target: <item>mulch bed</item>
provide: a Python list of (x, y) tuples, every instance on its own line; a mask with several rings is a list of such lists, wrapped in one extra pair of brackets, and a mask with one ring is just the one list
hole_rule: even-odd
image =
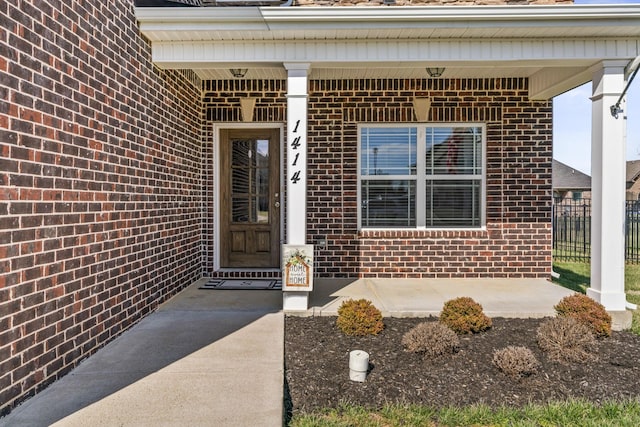
[[(353, 337), (342, 334), (335, 325), (336, 317), (287, 317), (285, 323), (285, 338), (286, 404), (289, 414), (310, 412), (323, 408), (335, 408), (346, 402), (375, 409), (387, 404), (417, 404), (435, 407), (485, 404), (492, 407), (525, 405), (577, 398), (595, 402), (614, 399), (640, 398), (640, 337), (627, 332), (614, 332), (612, 337), (599, 340), (596, 351), (597, 360), (580, 363), (567, 364), (551, 361), (536, 345), (536, 331), (543, 319), (515, 319), (493, 318), (493, 328), (480, 334), (460, 337), (460, 350), (455, 354), (428, 361), (419, 355), (404, 351), (401, 341), (403, 335), (418, 323), (436, 319), (398, 318), (385, 318), (385, 330), (377, 336)], [(492, 364), (493, 352), (510, 345), (525, 346), (533, 351), (541, 366), (536, 374), (516, 381), (505, 375)], [(350, 381), (348, 363), (350, 350), (363, 350), (370, 354), (370, 371), (364, 383)]]

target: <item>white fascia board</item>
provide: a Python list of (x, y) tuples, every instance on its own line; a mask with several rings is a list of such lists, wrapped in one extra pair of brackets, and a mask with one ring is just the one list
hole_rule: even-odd
[(616, 21), (640, 18), (640, 5), (546, 5), (458, 6), (418, 6), (386, 7), (322, 7), (318, 8), (304, 7), (281, 8), (277, 7), (260, 7), (261, 13), (268, 24), (283, 22), (327, 21), (332, 23), (341, 22), (372, 22), (384, 26), (393, 22), (414, 23), (498, 22), (530, 21), (539, 25), (546, 22), (561, 21), (565, 23), (576, 22), (612, 20)]
[(136, 7), (135, 12), (142, 34), (157, 32), (189, 32), (210, 30), (221, 31), (270, 31), (262, 16), (260, 8), (254, 7), (212, 7), (204, 8)]
[(593, 32), (601, 35), (602, 27), (640, 26), (640, 5), (622, 5), (482, 6), (414, 6), (392, 7), (220, 7), (194, 8), (134, 8), (142, 32), (216, 30), (220, 31), (285, 30), (298, 30), (302, 39), (306, 29), (324, 29), (331, 30), (403, 28), (526, 28), (539, 29), (541, 37), (545, 37), (544, 28), (570, 27), (593, 28)]

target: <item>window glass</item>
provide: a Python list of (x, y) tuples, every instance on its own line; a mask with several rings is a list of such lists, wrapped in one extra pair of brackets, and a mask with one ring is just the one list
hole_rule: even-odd
[(363, 226), (370, 227), (413, 227), (416, 225), (415, 198), (415, 181), (401, 180), (368, 180), (362, 182), (362, 220)]
[(484, 205), (483, 162), (483, 127), (463, 125), (439, 126), (417, 126), (375, 127), (360, 127), (360, 185), (359, 192), (361, 204), (360, 214), (361, 226), (367, 228), (413, 228), (420, 227), (445, 228), (482, 227)]
[(426, 214), (427, 226), (444, 228), (451, 227), (480, 226), (480, 182), (477, 180), (429, 180), (426, 184)]
[(481, 173), (482, 136), (478, 128), (456, 128), (441, 127), (427, 129), (426, 136), (426, 173), (430, 175), (440, 175), (444, 174), (455, 175), (472, 175)]
[(414, 175), (416, 172), (416, 147), (417, 141), (416, 128), (404, 128), (395, 127), (391, 128), (366, 128), (362, 129), (361, 141), (361, 175)]

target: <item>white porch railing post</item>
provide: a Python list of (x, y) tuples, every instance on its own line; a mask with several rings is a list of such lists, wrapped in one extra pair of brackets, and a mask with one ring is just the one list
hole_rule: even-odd
[(624, 254), (625, 236), (625, 205), (626, 159), (625, 120), (621, 114), (617, 119), (612, 115), (610, 107), (615, 104), (624, 88), (626, 61), (604, 61), (593, 68), (592, 111), (592, 172), (591, 277), (591, 286), (587, 291), (588, 295), (605, 306), (608, 311), (613, 312), (625, 311), (626, 306), (625, 283), (625, 258)]
[[(287, 70), (287, 137), (286, 206), (286, 243), (291, 244), (302, 245), (306, 243), (306, 228), (307, 218), (306, 207), (307, 185), (307, 116), (309, 63), (285, 63), (284, 66)], [(284, 291), (283, 296), (283, 311), (296, 311), (307, 310), (309, 292), (291, 291)]]

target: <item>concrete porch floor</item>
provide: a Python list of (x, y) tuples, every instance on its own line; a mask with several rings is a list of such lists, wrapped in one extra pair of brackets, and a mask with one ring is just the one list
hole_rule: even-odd
[(309, 297), (309, 309), (305, 312), (295, 313), (301, 315), (328, 316), (337, 315), (337, 310), (344, 300), (366, 298), (382, 311), (383, 316), (400, 317), (419, 317), (438, 316), (445, 302), (453, 298), (465, 296), (470, 297), (482, 305), (485, 313), (491, 317), (540, 317), (555, 316), (554, 306), (564, 297), (575, 293), (544, 279), (492, 279), (480, 278), (478, 279), (314, 279), (314, 290)]

